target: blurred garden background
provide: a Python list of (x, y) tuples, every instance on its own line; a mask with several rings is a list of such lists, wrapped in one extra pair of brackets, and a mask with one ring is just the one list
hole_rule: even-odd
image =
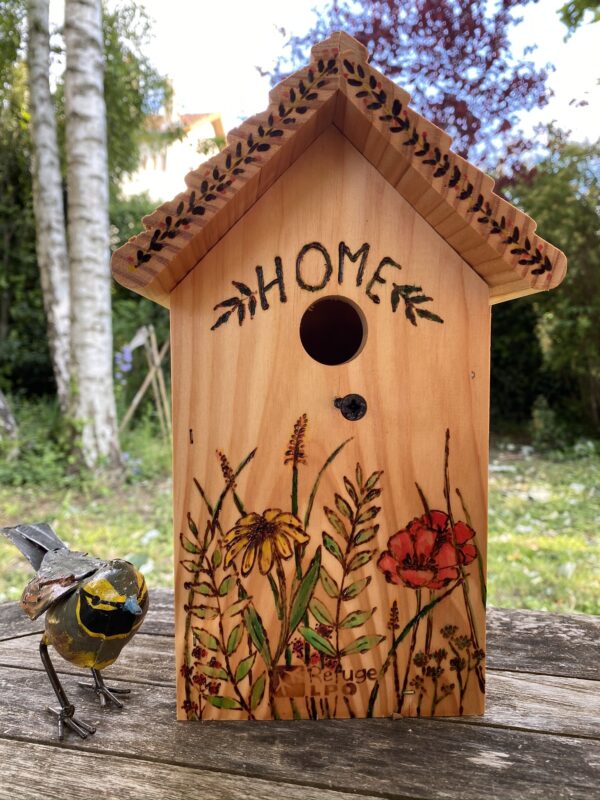
[[(172, 585), (170, 429), (163, 403), (169, 392), (168, 312), (110, 281), (109, 253), (141, 229), (141, 217), (182, 189), (184, 174), (224, 145), (224, 132), (266, 106), (269, 86), (307, 61), (310, 43), (343, 28), (368, 46), (376, 66), (411, 93), (413, 107), (451, 133), (455, 149), (494, 176), (498, 191), (537, 220), (539, 234), (566, 252), (570, 263), (566, 280), (557, 290), (493, 307), (488, 601), (493, 605), (600, 614), (600, 62), (599, 0), (474, 0), (341, 0), (331, 4), (265, 2), (258, 19), (249, 22), (245, 5), (235, 0), (226, 11), (197, 2), (97, 2), (96, 29), (81, 0), (0, 0), (0, 527), (24, 521), (48, 521), (71, 547), (105, 557), (123, 556), (142, 568), (151, 586)], [(107, 135), (94, 136), (85, 175), (73, 150), (82, 116), (78, 64), (95, 70), (98, 89), (96, 123)], [(18, 599), (30, 572), (17, 551), (0, 538), (0, 602)], [(92, 376), (81, 367), (97, 320), (104, 319), (102, 336), (93, 337), (104, 354)], [(102, 222), (97, 254), (86, 245), (86, 214)]]

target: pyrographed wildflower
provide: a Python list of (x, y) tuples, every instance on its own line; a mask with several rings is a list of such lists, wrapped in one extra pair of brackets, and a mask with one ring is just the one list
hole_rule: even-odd
[(304, 443), (308, 421), (307, 414), (302, 414), (295, 423), (293, 432), (288, 445), (284, 458), (284, 464), (292, 463), (296, 467), (299, 463), (306, 464), (306, 460), (304, 447)]
[(217, 450), (216, 453), (219, 460), (222, 473), (227, 487), (233, 491), (236, 487), (235, 474), (225, 454), (221, 450)]
[(390, 611), (390, 615), (388, 625), (388, 629), (394, 631), (399, 628), (399, 613), (398, 604), (396, 600), (394, 600), (391, 607)]
[(246, 577), (251, 571), (258, 555), (259, 572), (266, 575), (270, 572), (275, 559), (290, 559), (293, 552), (290, 540), (298, 544), (307, 544), (309, 537), (304, 530), (301, 522), (294, 514), (283, 512), (279, 509), (266, 509), (263, 514), (251, 513), (239, 519), (235, 526), (225, 535), (223, 542), (228, 551), (225, 560), (225, 568), (229, 567), (238, 553), (245, 550), (241, 565), (242, 576)]

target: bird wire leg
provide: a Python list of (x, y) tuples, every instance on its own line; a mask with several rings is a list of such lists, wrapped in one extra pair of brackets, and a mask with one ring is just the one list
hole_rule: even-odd
[(108, 701), (112, 703), (118, 708), (123, 708), (123, 703), (114, 695), (121, 694), (129, 694), (131, 689), (125, 688), (121, 688), (107, 687), (99, 670), (92, 668), (91, 670), (94, 680), (94, 684), (90, 684), (81, 682), (78, 684), (83, 688), (92, 689), (99, 698), (101, 707), (105, 707)]
[(74, 716), (75, 708), (69, 700), (60, 681), (50, 658), (47, 642), (44, 634), (39, 646), (41, 659), (53, 689), (61, 706), (59, 710), (48, 706), (47, 711), (57, 717), (58, 723), (58, 737), (61, 742), (64, 739), (65, 727), (69, 728), (79, 735), (84, 740), (88, 735), (95, 733), (96, 728), (79, 719)]

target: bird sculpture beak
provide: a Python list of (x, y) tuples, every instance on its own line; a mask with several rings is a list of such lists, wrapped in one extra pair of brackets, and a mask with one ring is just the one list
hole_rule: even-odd
[(139, 604), (136, 597), (132, 595), (133, 596), (128, 596), (123, 606), (124, 609), (134, 616), (138, 616), (142, 614), (142, 609)]

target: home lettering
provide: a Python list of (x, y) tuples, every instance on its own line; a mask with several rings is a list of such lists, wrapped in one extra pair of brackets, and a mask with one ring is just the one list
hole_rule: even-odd
[[(236, 314), (240, 326), (248, 316), (251, 320), (255, 315), (259, 303), (262, 310), (268, 310), (277, 293), (267, 295), (270, 291), (278, 289), (279, 302), (287, 302), (284, 268), (281, 257), (276, 255), (274, 259), (275, 277), (269, 280), (270, 275), (265, 276), (265, 268), (261, 265), (256, 265), (257, 286), (256, 290), (241, 281), (231, 281), (239, 295), (226, 298), (213, 308), (222, 312), (210, 329), (215, 330)], [(314, 241), (303, 245), (298, 252), (295, 264), (295, 281), (302, 290), (313, 293), (321, 291), (331, 282), (334, 272), (333, 262), (330, 253), (322, 243)], [(391, 308), (394, 313), (403, 300), (406, 318), (416, 327), (418, 317), (442, 324), (442, 318), (420, 306), (434, 299), (423, 293), (422, 287), (408, 284), (403, 285), (392, 282), (390, 294)], [(338, 248), (337, 269), (337, 285), (343, 285), (345, 278), (345, 268), (356, 264), (355, 282), (357, 287), (362, 287), (372, 246), (367, 241), (354, 251), (345, 241), (340, 241)], [(392, 270), (402, 271), (402, 266), (389, 256), (384, 256), (377, 264), (365, 285), (365, 294), (375, 304), (381, 304), (381, 295), (376, 292), (377, 285), (384, 287), (392, 276)]]

